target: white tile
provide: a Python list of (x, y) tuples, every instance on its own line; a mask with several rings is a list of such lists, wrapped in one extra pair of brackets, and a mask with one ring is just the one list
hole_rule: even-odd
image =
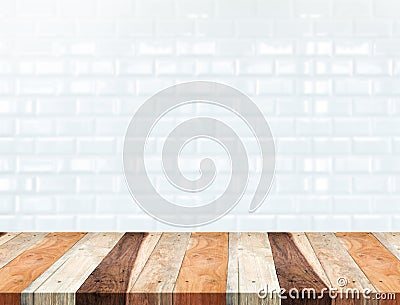
[(391, 143), (390, 139), (384, 138), (376, 138), (372, 137), (370, 138), (354, 138), (353, 143), (353, 151), (358, 154), (367, 154), (371, 155), (389, 153), (391, 149)]
[(353, 186), (354, 191), (360, 194), (383, 193), (384, 193), (388, 192), (389, 182), (388, 177), (384, 176), (380, 176), (376, 175), (372, 176), (368, 175), (364, 175), (362, 176), (358, 176), (354, 177)]
[(381, 20), (377, 21), (373, 20), (359, 20), (355, 22), (355, 35), (360, 36), (364, 36), (369, 37), (373, 36), (380, 37), (390, 36), (392, 33), (392, 24), (390, 21), (386, 21), (386, 22)]
[(348, 17), (367, 17), (372, 15), (372, 4), (371, 0), (333, 0), (333, 15), (339, 18)]
[(342, 37), (351, 36), (353, 32), (353, 25), (351, 20), (329, 19), (319, 19), (314, 22), (314, 27), (315, 35), (323, 37)]
[[(230, 20), (207, 19), (200, 19), (196, 20), (196, 24), (197, 34), (201, 37), (219, 37), (224, 38), (233, 36), (234, 30), (234, 21)], [(191, 2), (190, 0), (185, 2)]]
[(367, 55), (371, 53), (371, 43), (367, 40), (362, 41), (346, 40), (336, 40), (335, 43), (335, 54), (338, 55), (345, 55), (349, 56), (354, 55)]
[(330, 5), (330, 1), (307, 0), (295, 0), (294, 3), (296, 16), (304, 18), (306, 17), (317, 18), (326, 17), (330, 15), (331, 15)]
[(134, 16), (134, 7), (135, 1), (133, 0), (119, 0), (115, 1), (111, 0), (97, 0), (96, 5), (96, 12), (98, 16), (105, 17), (116, 17), (118, 18), (127, 16), (130, 17)]
[(256, 11), (256, 0), (237, 0), (233, 1), (227, 0), (221, 0), (216, 2), (216, 8), (217, 16), (224, 18), (246, 17), (250, 17), (255, 15)]
[(136, 16), (139, 17), (145, 17), (149, 16), (154, 17), (171, 17), (175, 14), (174, 4), (172, 0), (150, 0), (148, 1), (137, 1), (135, 2), (135, 6)]
[(254, 37), (271, 36), (273, 31), (273, 25), (272, 21), (264, 20), (239, 20), (235, 22), (235, 34), (240, 37)]
[(280, 17), (288, 17), (292, 15), (293, 13), (293, 8), (292, 1), (290, 0), (273, 0), (267, 1), (261, 0), (257, 0), (256, 5), (256, 13), (258, 16), (267, 17), (275, 17), (273, 18)]
[(176, 38), (181, 36), (185, 37), (186, 36), (193, 36), (195, 28), (194, 27), (194, 21), (189, 19), (190, 20), (177, 20), (173, 19), (171, 20), (160, 20), (156, 22), (155, 31), (156, 35), (160, 37), (164, 36), (168, 36)]
[(351, 140), (350, 138), (340, 137), (331, 137), (329, 138), (316, 138), (313, 143), (315, 152), (317, 153), (324, 154), (347, 154), (351, 152)]
[(59, 3), (59, 10), (62, 16), (71, 17), (86, 17), (95, 15), (95, 0), (85, 0), (84, 2), (77, 0), (60, 0)]
[(57, 7), (56, 3), (55, 1), (47, 0), (39, 0), (34, 3), (28, 0), (17, 0), (12, 4), (16, 5), (16, 11), (17, 15), (24, 16), (51, 16), (55, 15)]
[(390, 75), (391, 71), (391, 61), (387, 60), (388, 59), (382, 60), (378, 60), (369, 58), (369, 59), (356, 60), (355, 63), (355, 73), (359, 75)]
[(373, 4), (374, 14), (378, 17), (394, 18), (398, 18), (398, 14), (397, 13), (400, 9), (400, 4), (398, 1), (394, 0), (373, 0)]

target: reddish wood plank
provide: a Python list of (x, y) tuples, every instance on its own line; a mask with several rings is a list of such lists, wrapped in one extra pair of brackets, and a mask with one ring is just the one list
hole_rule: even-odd
[(84, 233), (52, 233), (47, 235), (46, 235), (42, 241), (21, 254), (1, 269), (0, 270), (0, 305), (17, 305), (21, 304), (21, 292), (27, 287), (58, 259), (80, 239), (84, 236)]
[(399, 304), (400, 296), (400, 261), (383, 245), (370, 233), (336, 233), (336, 236), (339, 238), (355, 261), (360, 268), (372, 283), (379, 293), (394, 293), (395, 300), (380, 300), (379, 304)]
[[(280, 287), (287, 291), (283, 294), (286, 299), (282, 299), (282, 304), (285, 305), (291, 304), (295, 305), (304, 304), (313, 304), (320, 305), (331, 304), (331, 300), (327, 294), (324, 294), (324, 297), (320, 299), (301, 298), (302, 291), (306, 291), (308, 289), (313, 289), (318, 293), (324, 291), (328, 292), (328, 288), (321, 276), (318, 272), (316, 266), (311, 265), (307, 259), (295, 243), (293, 235), (289, 233), (269, 233), (269, 238), (275, 264)], [(300, 292), (300, 297), (293, 298), (288, 296), (288, 292), (291, 290), (294, 297), (296, 292)]]
[(126, 305), (126, 294), (128, 287), (131, 272), (134, 266), (137, 255), (140, 249), (141, 243), (148, 233), (126, 233), (111, 251), (96, 268), (76, 293), (76, 305), (89, 305), (93, 304), (100, 305)]
[(226, 299), (227, 280), (228, 262), (228, 233), (193, 233), (191, 237), (187, 251), (183, 261), (174, 292), (174, 305), (226, 305)]

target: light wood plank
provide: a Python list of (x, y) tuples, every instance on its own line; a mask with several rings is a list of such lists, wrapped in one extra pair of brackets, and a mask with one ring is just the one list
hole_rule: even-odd
[(10, 262), (28, 249), (32, 246), (39, 242), (43, 240), (43, 238), (49, 233), (21, 233), (2, 245), (0, 248), (0, 269), (6, 265)]
[(18, 232), (10, 232), (8, 233), (4, 233), (0, 238), (0, 246), (1, 246), (9, 241), (20, 234), (22, 233)]
[(190, 237), (191, 233), (163, 233), (158, 243), (153, 252), (132, 288), (129, 292), (126, 305), (152, 305), (157, 304), (168, 305), (172, 305), (172, 294)]
[(356, 305), (367, 304), (377, 304), (376, 300), (369, 299), (369, 300), (364, 299), (362, 294), (365, 289), (369, 289), (372, 293), (376, 293), (376, 290), (368, 279), (358, 266), (334, 233), (306, 233), (307, 236), (318, 258), (322, 265), (329, 280), (333, 288), (337, 289), (339, 295), (336, 299), (335, 305), (344, 304), (348, 305), (352, 304)]
[[(118, 241), (122, 237), (123, 233), (89, 233), (84, 237), (60, 259), (54, 264), (37, 280), (28, 287), (22, 294), (23, 305), (43, 304), (54, 305), (58, 304), (69, 305), (75, 304), (75, 293), (90, 274), (98, 265), (104, 257), (108, 254)], [(34, 303), (24, 303), (25, 300), (31, 300), (34, 299)]]
[(149, 233), (147, 237), (143, 240), (136, 258), (133, 269), (131, 273), (127, 290), (128, 292), (132, 290), (139, 276), (148, 260), (150, 256), (153, 252), (161, 237), (162, 233), (157, 232), (153, 233)]
[(17, 257), (12, 261), (0, 270), (0, 300), (0, 305), (5, 305), (10, 304), (17, 305), (21, 305), (21, 292), (26, 288), (44, 272), (48, 268), (61, 257), (79, 240), (84, 236), (84, 233), (52, 233), (46, 235), (42, 240)]
[(400, 259), (400, 233), (398, 232), (388, 232), (380, 233), (377, 232), (372, 234), (389, 250), (389, 251), (399, 259)]
[[(239, 305), (274, 304), (280, 304), (280, 300), (278, 296), (280, 289), (278, 278), (276, 272), (270, 244), (266, 233), (256, 233), (240, 233), (239, 236), (238, 258), (239, 264), (238, 276), (239, 284)], [(258, 294), (260, 292), (264, 295), (261, 299)]]
[(292, 233), (292, 237), (295, 244), (300, 251), (308, 262), (314, 271), (322, 281), (326, 287), (330, 287), (332, 285), (325, 272), (308, 239), (304, 232), (298, 232), (296, 233)]
[(228, 233), (192, 233), (189, 243), (176, 284), (174, 291), (174, 305), (184, 305), (188, 304), (195, 305), (226, 305), (226, 291), (228, 259)]
[(227, 305), (239, 305), (239, 258), (238, 260), (239, 252), (239, 233), (229, 233), (229, 252), (228, 265), (227, 286), (227, 290), (226, 301)]

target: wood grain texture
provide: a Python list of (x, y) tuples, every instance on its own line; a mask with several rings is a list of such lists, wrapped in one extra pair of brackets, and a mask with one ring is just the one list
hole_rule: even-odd
[(239, 305), (239, 257), (238, 259), (239, 253), (239, 233), (229, 233), (229, 246), (228, 269), (227, 280), (226, 303), (228, 305)]
[[(334, 233), (306, 233), (308, 238), (331, 283), (332, 287), (344, 293), (338, 294), (335, 305), (350, 305), (373, 304), (377, 304), (376, 300), (364, 299), (362, 294), (352, 293), (353, 289), (356, 291), (361, 292), (365, 289), (369, 289), (372, 293), (377, 293), (374, 287), (358, 266)], [(344, 279), (348, 284), (343, 285), (340, 279)], [(351, 291), (345, 289), (352, 289)], [(346, 297), (346, 291), (348, 292)]]
[[(239, 305), (255, 304), (266, 304), (270, 305), (275, 304), (281, 304), (278, 296), (280, 289), (279, 283), (272, 254), (271, 246), (266, 233), (254, 233), (239, 233), (238, 258), (239, 267), (238, 270), (238, 277), (239, 285), (238, 289), (239, 293)], [(258, 293), (262, 288), (263, 290), (264, 298), (259, 298)]]
[(94, 304), (99, 305), (122, 305), (126, 304), (126, 294), (128, 287), (132, 270), (142, 242), (148, 233), (126, 233), (118, 242), (115, 246), (90, 275), (78, 290), (76, 294), (76, 305), (83, 305)]
[(4, 267), (7, 264), (17, 257), (32, 246), (42, 240), (48, 233), (23, 233), (16, 236), (12, 239), (2, 245), (0, 249), (0, 268)]
[(152, 305), (157, 304), (168, 305), (172, 305), (172, 295), (182, 263), (190, 237), (191, 233), (163, 233), (158, 243), (149, 259), (143, 269), (137, 280), (128, 294), (127, 301), (127, 305)]
[[(328, 290), (329, 281), (325, 273), (317, 258), (313, 258), (314, 252), (311, 253), (309, 249), (312, 248), (305, 240), (305, 235), (300, 233), (269, 233), (269, 237), (280, 287), (289, 292), (290, 290), (294, 292), (299, 292), (301, 297), (302, 292), (312, 289), (318, 293)], [(287, 298), (281, 300), (283, 305), (290, 304), (330, 304), (331, 302), (329, 295), (325, 294), (321, 299), (314, 299), (304, 298), (298, 297), (292, 298), (287, 293), (283, 293)]]
[[(28, 305), (27, 300), (35, 300), (30, 305), (37, 304), (57, 305), (60, 304), (71, 305), (75, 304), (75, 293), (101, 261), (111, 250), (122, 236), (124, 233), (88, 233), (72, 248), (60, 259), (52, 266), (43, 273), (40, 279), (38, 279), (26, 289), (22, 292), (22, 305)], [(27, 292), (33, 290), (35, 286), (40, 286), (31, 293)]]
[(161, 237), (162, 233), (149, 233), (143, 240), (138, 253), (130, 276), (127, 292), (131, 291), (138, 278), (154, 249), (158, 243)]
[(4, 233), (0, 238), (0, 246), (1, 246), (7, 242), (14, 238), (20, 234), (22, 233), (19, 232), (12, 232), (8, 233)]
[(54, 263), (70, 248), (80, 239), (85, 235), (82, 233), (52, 233), (46, 235), (42, 240), (17, 257), (0, 270), (0, 305), (17, 305), (21, 304), (21, 292), (27, 287), (36, 279), (48, 268)]
[(373, 233), (373, 234), (389, 251), (399, 259), (400, 259), (400, 233), (398, 232), (386, 232), (382, 233)]
[[(381, 243), (370, 233), (336, 233), (336, 235), (344, 245), (357, 264), (365, 274), (377, 290), (379, 292), (387, 292), (396, 293), (396, 299), (400, 299), (400, 261)], [(396, 300), (389, 301), (391, 300), (382, 301), (381, 299), (380, 304), (398, 304)]]
[(192, 233), (186, 253), (179, 274), (174, 291), (174, 305), (184, 305), (188, 304), (197, 305), (226, 305), (226, 291), (228, 259), (228, 233)]

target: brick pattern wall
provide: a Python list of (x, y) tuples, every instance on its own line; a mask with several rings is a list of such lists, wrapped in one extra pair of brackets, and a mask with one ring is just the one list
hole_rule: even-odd
[(249, 215), (242, 203), (223, 219), (198, 230), (400, 230), (400, 0), (86, 0), (0, 0), (0, 230), (177, 230), (152, 220), (134, 204), (126, 187), (122, 171), (122, 144), (127, 125), (138, 106), (158, 90), (179, 82), (202, 79), (220, 81), (233, 86), (249, 95), (263, 111), (271, 126), (278, 149), (276, 179), (267, 201), (257, 213)]

